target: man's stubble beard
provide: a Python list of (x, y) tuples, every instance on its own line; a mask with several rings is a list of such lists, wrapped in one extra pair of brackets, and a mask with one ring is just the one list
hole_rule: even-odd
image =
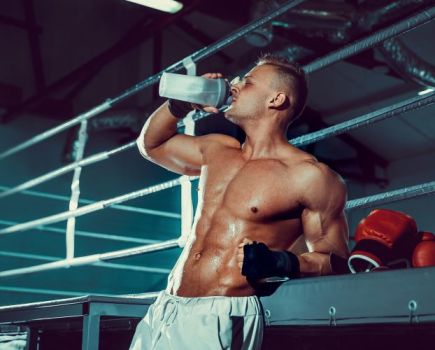
[(239, 112), (230, 108), (230, 109), (226, 111), (224, 115), (226, 119), (233, 123), (237, 125), (242, 125), (244, 121), (252, 120), (257, 118), (253, 116), (251, 116), (247, 113), (243, 113), (242, 111)]

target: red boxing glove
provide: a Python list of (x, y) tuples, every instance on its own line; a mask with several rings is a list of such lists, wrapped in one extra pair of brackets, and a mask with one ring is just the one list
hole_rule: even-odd
[(420, 267), (435, 266), (435, 234), (428, 232), (420, 232), (421, 239), (415, 248), (413, 253), (412, 260), (412, 267)]
[(411, 258), (412, 251), (416, 244), (418, 235), (416, 222), (412, 217), (403, 213), (396, 211), (384, 209), (375, 209), (367, 217), (361, 221), (357, 227), (355, 237), (356, 245), (352, 251), (348, 262), (349, 268), (352, 273), (369, 271), (373, 268), (385, 267), (399, 260), (406, 260), (407, 265)]

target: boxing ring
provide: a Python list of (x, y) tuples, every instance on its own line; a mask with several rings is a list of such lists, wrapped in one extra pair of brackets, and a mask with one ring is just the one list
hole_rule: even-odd
[[(271, 296), (260, 298), (264, 311), (266, 326), (263, 349), (275, 349), (285, 341), (289, 346), (304, 337), (306, 344), (321, 332), (328, 332), (330, 344), (335, 345), (334, 338), (348, 332), (356, 338), (355, 331), (363, 332), (378, 324), (391, 326), (383, 333), (386, 337), (395, 332), (393, 326), (408, 337), (418, 337), (421, 342), (423, 337), (431, 338), (435, 331), (435, 302), (433, 304), (435, 268), (422, 268), (418, 269), (398, 270), (379, 273), (337, 276), (327, 276), (319, 278), (307, 278), (286, 282)], [(81, 349), (98, 349), (100, 328), (110, 329), (110, 322), (124, 328), (132, 334), (136, 324), (146, 312), (149, 306), (155, 299), (155, 294), (149, 293), (143, 295), (124, 297), (85, 296), (37, 303), (0, 307), (0, 324), (11, 324), (47, 332), (55, 329), (81, 331)], [(29, 341), (31, 348), (36, 348), (37, 339), (32, 337)], [(421, 326), (425, 329), (423, 335), (415, 329)], [(359, 345), (355, 344), (351, 346), (359, 349)], [(382, 335), (380, 327), (376, 331)], [(404, 339), (396, 334), (397, 339)], [(126, 349), (129, 343), (125, 341)], [(356, 304), (357, 299), (362, 303)], [(390, 344), (396, 343), (390, 340)]]
[[(184, 176), (114, 197), (80, 206), (80, 176), (85, 167), (101, 162), (136, 146), (134, 142), (84, 158), (83, 153), (87, 138), (87, 121), (121, 102), (158, 82), (163, 72), (175, 72), (185, 69), (194, 75), (196, 64), (283, 14), (304, 1), (300, 0), (288, 2), (276, 10), (234, 32), (213, 45), (204, 48), (130, 88), (116, 96), (64, 123), (0, 153), (0, 161), (26, 149), (76, 125), (80, 125), (79, 142), (77, 159), (70, 164), (11, 188), (4, 188), (0, 195), (0, 201), (18, 193), (35, 195), (31, 188), (69, 172), (73, 172), (71, 197), (62, 199), (69, 201), (69, 210), (27, 222), (13, 223), (3, 221), (0, 235), (7, 235), (31, 229), (50, 230), (50, 224), (66, 221), (65, 239), (67, 250), (65, 259), (58, 260), (27, 267), (0, 271), (0, 280), (12, 276), (20, 276), (58, 269), (92, 265), (116, 268), (129, 268), (125, 265), (108, 263), (115, 260), (184, 246), (193, 218), (193, 208), (191, 196), (191, 181), (198, 178)], [(345, 329), (349, 327), (382, 324), (405, 325), (433, 325), (435, 320), (435, 304), (431, 300), (435, 292), (435, 268), (423, 268), (376, 273), (300, 279), (284, 283), (273, 295), (261, 298), (266, 318), (265, 348), (274, 348), (273, 336), (287, 337), (289, 329), (304, 327)], [(75, 229), (75, 218), (109, 208), (153, 215), (171, 215), (151, 210), (123, 205), (128, 201), (172, 188), (180, 185), (182, 196), (181, 214), (172, 217), (181, 219), (180, 237), (163, 242), (149, 243), (126, 249), (83, 256), (74, 256), (75, 237), (80, 234)], [(36, 303), (0, 307), (0, 326), (14, 325), (31, 328), (29, 342), (31, 349), (38, 341), (35, 331), (52, 327), (54, 319), (59, 324), (72, 324), (70, 320), (76, 320), (82, 333), (81, 343), (82, 349), (98, 349), (100, 325), (113, 319), (120, 322), (131, 331), (155, 298), (155, 294), (119, 296), (101, 296), (95, 295)], [(393, 118), (406, 112), (434, 104), (435, 91), (425, 95), (413, 97), (329, 127), (289, 140), (295, 146), (305, 146), (358, 128), (370, 126), (385, 119)], [(435, 5), (341, 48), (304, 66), (305, 73), (309, 74), (433, 20), (435, 13)], [(349, 200), (346, 205), (346, 211), (433, 194), (435, 190), (435, 180), (366, 197)], [(194, 135), (194, 123), (209, 116), (206, 112), (193, 112), (177, 125), (187, 134)], [(356, 300), (365, 300), (361, 305)]]

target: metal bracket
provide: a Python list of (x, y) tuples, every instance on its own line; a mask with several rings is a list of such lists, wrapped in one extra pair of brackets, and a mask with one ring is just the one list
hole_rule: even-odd
[(264, 312), (265, 322), (266, 326), (270, 326), (271, 311), (269, 309), (265, 309)]
[(415, 323), (419, 323), (418, 315), (415, 313), (418, 307), (418, 305), (417, 301), (413, 300), (410, 300), (408, 304), (409, 316), (409, 323), (411, 324), (415, 322)]
[(329, 325), (331, 326), (335, 326), (337, 325), (335, 316), (336, 314), (336, 308), (333, 306), (331, 306), (328, 312), (330, 317), (329, 318)]
[(191, 56), (187, 56), (189, 57), (184, 58), (182, 62), (185, 69), (186, 69), (187, 75), (196, 75), (196, 63), (193, 61)]

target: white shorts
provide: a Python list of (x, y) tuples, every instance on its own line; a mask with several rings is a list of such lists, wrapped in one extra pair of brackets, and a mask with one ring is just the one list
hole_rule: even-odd
[(149, 350), (210, 349), (253, 350), (260, 349), (263, 335), (264, 321), (261, 305), (257, 296), (239, 297), (215, 296), (207, 297), (189, 298), (170, 295), (164, 291), (159, 294), (154, 304), (150, 306), (146, 315), (138, 325), (129, 350)]

